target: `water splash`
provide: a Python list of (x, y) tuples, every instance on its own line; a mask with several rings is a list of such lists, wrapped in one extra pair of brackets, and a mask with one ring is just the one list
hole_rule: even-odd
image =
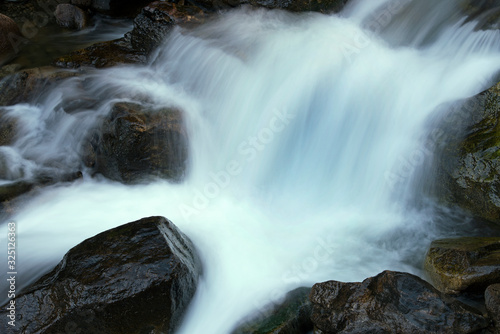
[[(13, 146), (23, 158), (41, 167), (56, 159), (69, 167), (77, 163), (78, 144), (97, 116), (106, 113), (112, 103), (123, 99), (179, 107), (185, 111), (191, 146), (188, 178), (180, 185), (159, 181), (149, 185), (128, 186), (97, 179), (45, 189), (13, 218), (19, 225), (19, 273), (48, 270), (71, 246), (103, 230), (146, 216), (165, 215), (187, 233), (198, 247), (205, 266), (205, 275), (180, 333), (228, 333), (241, 318), (296, 287), (330, 279), (357, 281), (386, 269), (419, 273), (419, 261), (430, 240), (441, 232), (433, 224), (439, 219), (433, 209), (417, 210), (408, 205), (412, 176), (421, 164), (411, 158), (421, 147), (418, 139), (431, 130), (426, 121), (438, 105), (478, 93), (500, 68), (499, 32), (479, 31), (459, 17), (457, 8), (441, 6), (430, 12), (427, 1), (405, 2), (377, 32), (366, 28), (375, 10), (388, 9), (389, 1), (356, 1), (340, 16), (243, 9), (231, 12), (195, 30), (175, 30), (149, 66), (115, 68), (68, 81), (35, 104), (10, 107), (30, 128)], [(95, 99), (93, 107), (70, 114), (56, 111), (65, 108), (65, 96)], [(443, 16), (454, 18), (438, 24)], [(44, 135), (51, 128), (54, 136)]]

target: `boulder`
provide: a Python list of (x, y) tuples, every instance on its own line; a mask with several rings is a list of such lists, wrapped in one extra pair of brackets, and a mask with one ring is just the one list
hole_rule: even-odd
[(5, 109), (0, 108), (0, 146), (4, 146), (12, 144), (14, 140), (16, 132), (17, 124), (17, 119), (7, 116)]
[(126, 183), (140, 183), (156, 177), (175, 180), (179, 180), (183, 177), (186, 165), (187, 155), (187, 135), (183, 123), (182, 111), (172, 108), (165, 108), (155, 109), (154, 107), (135, 103), (121, 102), (114, 105), (110, 113), (102, 122), (101, 126), (90, 137), (85, 149), (85, 164), (96, 172), (110, 179)]
[(57, 58), (54, 62), (55, 66), (65, 68), (96, 67), (94, 68), (106, 68), (118, 65), (127, 64), (145, 64), (147, 60), (146, 54), (142, 51), (138, 51), (132, 48), (129, 38), (123, 38), (111, 41), (97, 43), (83, 49), (75, 51), (68, 55)]
[(500, 0), (463, 0), (459, 2), (462, 10), (467, 16), (469, 21), (473, 20), (477, 22), (477, 29), (500, 29)]
[(86, 12), (78, 7), (71, 4), (59, 4), (56, 9), (54, 13), (57, 23), (61, 26), (65, 28), (80, 30), (84, 28), (88, 25), (88, 16)]
[(489, 286), (485, 291), (485, 302), (487, 310), (495, 325), (497, 333), (500, 333), (500, 283), (494, 284)]
[(311, 304), (309, 300), (309, 296), (311, 289), (303, 287), (295, 289), (287, 294), (282, 302), (278, 304), (268, 305), (262, 309), (258, 315), (254, 315), (247, 319), (236, 329), (231, 334), (300, 334), (307, 333), (313, 330), (313, 325), (310, 319), (311, 313)]
[[(94, 11), (110, 16), (117, 17), (135, 17), (140, 11), (140, 10), (150, 2), (150, 0), (92, 0), (91, 3), (90, 8)], [(84, 3), (88, 3), (85, 0)]]
[(436, 240), (432, 242), (426, 256), (424, 267), (434, 286), (441, 291), (448, 293), (455, 293), (466, 290), (470, 290), (482, 292), (489, 285), (495, 283), (500, 283), (500, 237), (464, 237), (462, 238), (455, 238)]
[(442, 122), (442, 132), (446, 134), (438, 144), (438, 149), (434, 156), (434, 193), (440, 201), (451, 206), (457, 205), (478, 217), (496, 223), (500, 226), (500, 152), (498, 148), (500, 144), (500, 82), (490, 89), (468, 99), (461, 101), (449, 109)]
[(344, 283), (336, 281), (331, 281), (315, 284), (312, 288), (310, 297), (313, 307), (311, 319), (316, 329), (324, 334), (343, 333), (364, 333), (368, 334), (387, 333), (474, 333), (489, 326), (489, 322), (476, 310), (450, 297), (444, 295), (434, 288), (430, 284), (415, 276), (407, 273), (385, 271), (374, 277), (368, 278), (360, 283)]
[(25, 103), (30, 102), (37, 97), (41, 95), (45, 87), (55, 84), (66, 78), (81, 75), (77, 72), (64, 71), (55, 67), (48, 66), (44, 67), (34, 68), (20, 71), (10, 75), (8, 75), (0, 79), (0, 106), (7, 106), (19, 103)]
[(22, 36), (18, 26), (14, 20), (7, 16), (0, 13), (0, 65), (8, 61), (15, 56), (15, 54), (20, 50), (17, 50), (16, 42), (18, 36)]
[[(158, 333), (173, 333), (179, 324), (188, 305), (195, 292), (201, 269), (200, 261), (192, 243), (174, 224), (162, 217), (149, 217), (111, 229), (84, 241), (70, 250), (53, 270), (28, 287), (13, 299), (16, 306), (16, 330), (20, 333), (105, 333), (109, 334)], [(6, 321), (1, 321), (0, 332), (7, 334), (10, 330)], [(7, 312), (5, 305), (1, 307), (0, 316), (5, 320)]]
[(272, 9), (283, 9), (295, 12), (313, 11), (327, 13), (337, 12), (341, 10), (347, 2), (349, 0), (290, 0), (286, 1), (280, 0), (186, 0), (191, 4), (199, 7), (206, 11), (214, 11), (231, 8), (246, 4), (249, 4), (255, 7), (262, 7)]
[(134, 20), (134, 28), (130, 34), (131, 42), (134, 49), (148, 53), (160, 45), (165, 40), (165, 36), (171, 31), (175, 25), (197, 24), (204, 23), (205, 15), (200, 8), (193, 6), (186, 6), (160, 1), (156, 1), (143, 8), (141, 12)]

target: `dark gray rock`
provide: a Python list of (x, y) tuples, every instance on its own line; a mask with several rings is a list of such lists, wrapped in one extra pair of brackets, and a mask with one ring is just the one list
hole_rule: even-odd
[(59, 4), (56, 9), (54, 13), (57, 23), (61, 26), (66, 28), (80, 30), (84, 28), (88, 25), (88, 16), (86, 12), (78, 7), (71, 4)]
[(309, 300), (309, 296), (311, 289), (303, 287), (295, 289), (287, 294), (282, 302), (278, 304), (269, 305), (263, 308), (259, 314), (252, 316), (244, 321), (245, 322), (232, 332), (232, 334), (300, 334), (307, 333), (313, 330), (313, 325), (310, 319), (312, 307)]
[[(201, 272), (200, 261), (190, 240), (169, 221), (162, 217), (149, 217), (109, 230), (84, 241), (70, 250), (55, 269), (27, 288), (15, 298), (16, 312), (16, 330), (20, 333), (66, 333), (70, 330), (75, 333), (137, 334), (142, 333), (172, 333), (178, 325), (196, 289), (197, 282)], [(9, 333), (7, 321), (1, 321), (0, 332)], [(3, 305), (0, 315), (6, 320), (6, 309)]]
[(14, 20), (7, 16), (0, 13), (0, 65), (10, 60), (19, 50), (17, 50), (16, 42), (21, 34), (18, 26)]
[(205, 15), (200, 8), (193, 6), (186, 6), (165, 2), (157, 1), (151, 3), (143, 9), (139, 15), (134, 19), (134, 28), (130, 34), (131, 42), (134, 49), (143, 51), (149, 53), (163, 42), (167, 34), (172, 30), (175, 25), (192, 24), (198, 24), (204, 22)]
[(342, 333), (430, 333), (474, 333), (487, 327), (489, 323), (478, 311), (452, 298), (442, 294), (428, 283), (413, 275), (406, 273), (385, 271), (374, 277), (368, 278), (361, 283), (346, 283), (331, 281), (315, 284), (312, 289), (310, 299), (313, 305), (313, 309), (311, 318), (316, 328), (325, 334)]
[(117, 17), (135, 17), (140, 11), (140, 10), (150, 2), (149, 0), (92, 0), (90, 8), (95, 11), (107, 15)]
[(500, 282), (489, 286), (485, 291), (485, 302), (487, 310), (495, 325), (496, 331), (498, 333), (500, 333)]
[(126, 183), (135, 183), (147, 181), (153, 177), (158, 177), (168, 179), (179, 180), (184, 176), (187, 159), (187, 136), (184, 125), (182, 113), (179, 109), (168, 108), (156, 109), (152, 107), (134, 103), (115, 103), (110, 113), (103, 121), (101, 126), (91, 137), (85, 148), (85, 164), (96, 172), (101, 174), (110, 179)]
[(438, 143), (438, 149), (435, 154), (434, 170), (431, 174), (435, 175), (433, 193), (441, 202), (450, 206), (456, 205), (480, 218), (500, 224), (500, 152), (498, 148), (500, 144), (500, 82), (488, 90), (458, 103), (450, 108), (442, 122), (442, 131), (445, 135)]

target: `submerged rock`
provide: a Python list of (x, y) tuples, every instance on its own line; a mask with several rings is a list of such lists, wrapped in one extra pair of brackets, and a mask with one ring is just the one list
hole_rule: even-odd
[(134, 183), (146, 181), (153, 177), (178, 180), (184, 175), (187, 158), (187, 135), (185, 130), (181, 111), (173, 108), (165, 108), (157, 109), (134, 103), (122, 102), (114, 105), (109, 115), (104, 119), (100, 128), (93, 134), (86, 147), (85, 161), (88, 167), (110, 179), (126, 183)]
[(454, 293), (466, 290), (477, 290), (481, 293), (489, 285), (495, 283), (500, 283), (500, 238), (496, 237), (466, 237), (436, 240), (432, 242), (425, 260), (425, 269), (435, 287), (440, 290), (447, 293)]
[(310, 299), (313, 305), (312, 320), (317, 330), (324, 334), (343, 333), (364, 333), (368, 334), (381, 333), (474, 333), (487, 327), (489, 323), (478, 311), (452, 298), (442, 294), (428, 283), (413, 275), (405, 273), (385, 271), (374, 277), (368, 278), (360, 283), (346, 283), (331, 281), (315, 284), (312, 289)]
[(76, 72), (64, 71), (55, 67), (48, 66), (44, 67), (34, 68), (20, 71), (10, 75), (8, 75), (0, 79), (0, 106), (7, 106), (19, 103), (25, 103), (29, 102), (41, 94), (46, 87), (57, 83), (66, 78), (80, 75)]
[(17, 46), (17, 40), (21, 33), (19, 28), (15, 21), (9, 17), (0, 13), (0, 65), (1, 65), (11, 59), (19, 50), (16, 50)]
[[(188, 305), (195, 292), (198, 279), (201, 273), (201, 265), (197, 254), (192, 243), (174, 224), (162, 217), (149, 217), (106, 231), (84, 241), (70, 250), (53, 270), (28, 287), (14, 299), (16, 307), (16, 328), (19, 333), (66, 333), (70, 330), (76, 333), (105, 333), (109, 334), (156, 333), (173, 333), (179, 324)], [(5, 333), (9, 332), (7, 321), (1, 321), (0, 332)], [(6, 319), (6, 309), (3, 305), (0, 315)]]
[(55, 13), (54, 13), (57, 23), (61, 26), (66, 28), (80, 30), (86, 27), (88, 23), (88, 16), (86, 12), (78, 7), (71, 4), (59, 4), (56, 9)]
[(309, 296), (311, 288), (298, 288), (288, 293), (285, 297), (284, 301), (278, 305), (265, 306), (257, 316), (252, 316), (236, 329), (231, 334), (300, 334), (307, 333), (313, 330), (313, 325), (310, 319), (312, 306), (309, 300)]
[(500, 224), (500, 82), (488, 90), (461, 102), (450, 110), (443, 122), (444, 139), (438, 145), (442, 147), (435, 154), (435, 170), (434, 175), (436, 175), (434, 190), (439, 200), (449, 205), (457, 205), (478, 217)]

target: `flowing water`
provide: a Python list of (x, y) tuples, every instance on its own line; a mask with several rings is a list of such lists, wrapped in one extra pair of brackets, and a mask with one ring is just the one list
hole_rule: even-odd
[[(158, 106), (176, 106), (184, 110), (190, 139), (190, 162), (185, 181), (176, 185), (161, 180), (148, 185), (128, 186), (85, 175), (78, 183), (45, 188), (10, 218), (18, 224), (18, 271), (26, 284), (54, 266), (71, 247), (96, 233), (147, 216), (162, 215), (172, 220), (198, 246), (205, 268), (199, 288), (179, 333), (229, 333), (238, 321), (295, 288), (326, 280), (358, 281), (387, 269), (419, 273), (422, 257), (432, 238), (463, 233), (464, 218), (431, 205), (414, 205), (416, 173), (433, 154), (422, 140), (436, 125), (428, 121), (438, 106), (476, 94), (490, 85), (500, 67), (500, 32), (475, 30), (475, 22), (465, 22), (455, 1), (412, 1), (354, 0), (340, 15), (294, 14), (278, 11), (240, 9), (224, 14), (218, 19), (193, 30), (176, 29), (157, 53), (149, 66), (115, 68), (68, 80), (33, 103), (8, 107), (11, 117), (20, 117), (23, 129), (13, 148), (4, 148), (15, 173), (29, 175), (44, 170), (79, 169), (78, 146), (97, 115), (107, 112), (111, 104), (120, 100), (147, 101)], [(100, 102), (91, 109), (69, 114), (63, 111), (66, 101), (91, 97)]]

